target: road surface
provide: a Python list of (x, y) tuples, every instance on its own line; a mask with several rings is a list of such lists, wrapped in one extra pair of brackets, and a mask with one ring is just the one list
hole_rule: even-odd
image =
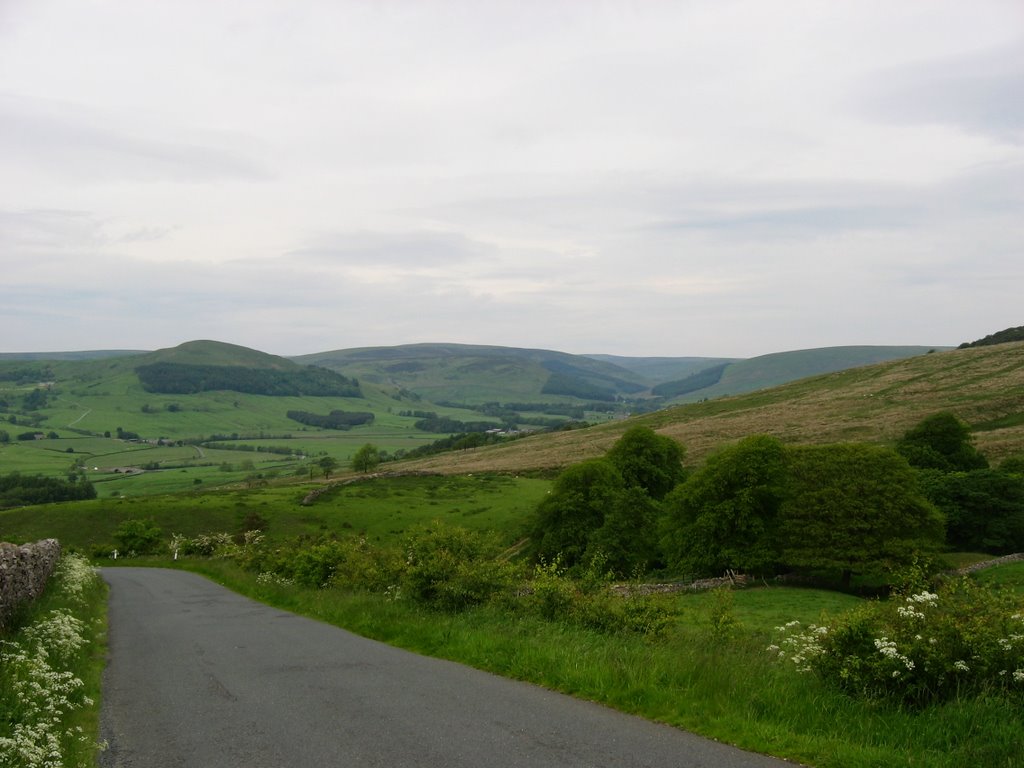
[(110, 587), (109, 661), (103, 681), (101, 736), (109, 745), (100, 762), (107, 768), (236, 768), (307, 768), (357, 766), (475, 768), (619, 766), (662, 768), (772, 768), (792, 764), (739, 750), (573, 698), (449, 662), (416, 655), (245, 598), (192, 573), (162, 569), (108, 568), (102, 572)]

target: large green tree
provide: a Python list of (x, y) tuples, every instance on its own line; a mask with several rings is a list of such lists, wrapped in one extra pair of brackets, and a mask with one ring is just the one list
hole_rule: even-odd
[(920, 472), (921, 483), (924, 493), (945, 515), (947, 522), (947, 544), (960, 551), (983, 552), (1002, 555), (1024, 550), (1024, 476), (1000, 470), (980, 469), (967, 472), (943, 472), (928, 470)]
[(604, 525), (606, 512), (618, 505), (626, 486), (621, 474), (609, 460), (602, 458), (585, 461), (569, 467), (557, 477), (548, 496), (538, 505), (531, 530), (531, 536), (536, 557), (550, 560), (560, 556), (563, 564), (570, 567), (583, 561), (592, 534)]
[(784, 446), (775, 438), (762, 435), (749, 437), (710, 456), (703, 467), (674, 490), (666, 499), (662, 544), (668, 564), (674, 569), (702, 575), (720, 574), (728, 568), (749, 573), (772, 572), (779, 560), (779, 543), (777, 533), (777, 517), (785, 490), (786, 476), (786, 456)]
[(607, 459), (618, 469), (627, 485), (639, 487), (655, 500), (662, 500), (684, 477), (682, 462), (685, 452), (683, 446), (671, 438), (658, 434), (648, 427), (636, 426), (626, 431), (606, 454)]
[(969, 426), (950, 412), (941, 412), (928, 417), (906, 432), (897, 442), (896, 450), (915, 467), (923, 469), (935, 469), (943, 471), (965, 471), (988, 468), (988, 461), (973, 445)]
[(943, 542), (944, 526), (942, 515), (919, 491), (917, 475), (904, 458), (891, 449), (863, 444), (840, 444), (825, 446), (805, 446), (788, 449), (788, 490), (779, 512), (782, 560), (786, 565), (808, 571), (831, 572), (841, 576), (844, 586), (849, 586), (852, 574), (886, 575), (912, 562), (915, 555), (936, 552)]
[(615, 496), (613, 503), (605, 511), (602, 524), (588, 536), (585, 559), (602, 556), (608, 569), (625, 576), (635, 572), (645, 572), (661, 562), (657, 533), (658, 528), (659, 506), (641, 488), (627, 487)]

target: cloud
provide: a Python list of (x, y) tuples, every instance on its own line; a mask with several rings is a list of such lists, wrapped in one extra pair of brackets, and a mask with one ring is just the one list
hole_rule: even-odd
[(432, 268), (466, 263), (481, 258), (487, 258), (493, 249), (457, 233), (435, 232), (341, 232), (321, 235), (311, 240), (310, 244), (287, 253), (286, 258), (293, 262), (301, 262), (324, 267)]
[(986, 49), (968, 54), (940, 58), (874, 73), (862, 84), (858, 99), (869, 114), (894, 122), (915, 124), (942, 123), (987, 136), (999, 141), (1017, 144), (1024, 143), (1024, 36), (1010, 44), (994, 49)]
[(992, 0), (844, 1), (792, 5), (771, 1), (470, 3), (271, 2), (142, 4), (118, 0), (95, 5), (40, 0), (5, 5), (0, 34), (0, 311), (5, 345), (26, 349), (108, 346), (151, 348), (210, 336), (282, 353), (415, 341), (458, 341), (619, 353), (745, 355), (833, 343), (946, 343), (1019, 323), (1024, 194), (1019, 3)]
[(8, 166), (27, 165), (56, 175), (87, 180), (91, 183), (108, 180), (161, 181), (197, 183), (227, 178), (238, 178), (252, 181), (267, 180), (272, 176), (264, 166), (237, 150), (226, 146), (227, 137), (191, 136), (187, 130), (159, 126), (134, 116), (127, 121), (124, 113), (104, 111), (71, 103), (30, 99), (0, 93), (0, 155)]

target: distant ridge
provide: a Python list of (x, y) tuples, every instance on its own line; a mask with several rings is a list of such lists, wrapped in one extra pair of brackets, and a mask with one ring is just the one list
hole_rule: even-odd
[(438, 456), (409, 464), (415, 469), (456, 473), (553, 469), (604, 454), (628, 427), (642, 423), (686, 446), (686, 463), (693, 465), (722, 446), (751, 435), (768, 433), (788, 443), (821, 444), (850, 441), (891, 444), (907, 429), (936, 412), (950, 411), (973, 427), (975, 443), (992, 463), (1024, 452), (1024, 411), (1019, 394), (1024, 390), (1024, 341), (997, 347), (943, 351), (823, 374), (740, 395), (678, 405), (623, 421), (597, 425), (588, 429), (531, 437), (502, 446), (480, 448), (468, 454)]
[(359, 379), (411, 392), (434, 403), (455, 402), (461, 403), (563, 401), (571, 400), (613, 401), (619, 398), (642, 396), (649, 390), (650, 382), (626, 368), (585, 356), (541, 349), (443, 343), (423, 343), (406, 345), (347, 349), (294, 357), (295, 361), (319, 365)]
[(44, 361), (48, 360), (57, 361), (81, 361), (106, 359), (146, 354), (147, 350), (90, 350), (86, 351), (40, 352), (30, 352), (0, 353), (0, 361)]
[(727, 364), (718, 371), (710, 370), (705, 373), (721, 373), (716, 377), (710, 376), (706, 386), (692, 386), (700, 383), (700, 372), (689, 379), (660, 385), (654, 390), (677, 402), (695, 402), (699, 400), (746, 393), (795, 381), (808, 377), (879, 363), (904, 359), (939, 351), (947, 351), (950, 347), (906, 346), (874, 346), (862, 345), (831, 347), (773, 353)]

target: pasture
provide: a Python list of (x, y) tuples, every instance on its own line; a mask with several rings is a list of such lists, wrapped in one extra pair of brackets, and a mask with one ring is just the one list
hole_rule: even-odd
[[(54, 504), (0, 511), (0, 539), (19, 542), (56, 537), (67, 547), (88, 553), (113, 542), (116, 529), (126, 519), (151, 519), (163, 531), (166, 541), (176, 532), (190, 537), (217, 532), (237, 533), (247, 515), (257, 515), (267, 522), (265, 534), (272, 540), (283, 540), (305, 535), (359, 533), (374, 541), (394, 541), (414, 526), (441, 521), (480, 531), (497, 531), (511, 546), (520, 536), (524, 522), (551, 485), (547, 480), (485, 474), (470, 476), (403, 477), (361, 481), (333, 489), (306, 507), (301, 502), (308, 493), (324, 487), (322, 482), (158, 495), (143, 495)], [(159, 479), (160, 472), (149, 475)]]

